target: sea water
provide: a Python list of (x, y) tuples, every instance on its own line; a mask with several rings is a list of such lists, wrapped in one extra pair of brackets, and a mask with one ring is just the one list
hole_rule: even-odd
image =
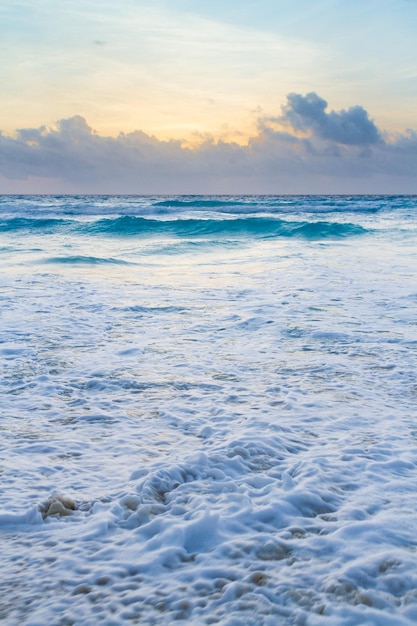
[(1, 312), (0, 523), (0, 620), (9, 626), (156, 624), (244, 626), (305, 625), (412, 625), (417, 621), (417, 197), (136, 197), (2, 196), (0, 203)]

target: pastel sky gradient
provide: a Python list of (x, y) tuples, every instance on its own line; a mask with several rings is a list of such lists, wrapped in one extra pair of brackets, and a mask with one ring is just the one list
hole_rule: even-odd
[(133, 193), (417, 193), (417, 0), (205, 0), (62, 0), (2, 0), (0, 7), (0, 192)]

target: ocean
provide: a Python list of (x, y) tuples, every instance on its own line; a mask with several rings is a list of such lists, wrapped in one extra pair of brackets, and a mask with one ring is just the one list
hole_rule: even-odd
[(0, 196), (1, 319), (0, 516), (0, 621), (8, 626), (166, 624), (241, 626), (405, 626), (417, 623), (417, 197), (343, 196), (192, 196), (170, 197), (110, 196)]

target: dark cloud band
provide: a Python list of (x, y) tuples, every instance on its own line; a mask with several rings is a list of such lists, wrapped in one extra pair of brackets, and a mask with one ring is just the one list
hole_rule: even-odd
[(417, 193), (417, 132), (409, 131), (390, 138), (378, 128), (360, 105), (336, 112), (327, 110), (327, 102), (314, 93), (304, 95), (290, 94), (281, 116), (260, 119), (258, 132), (246, 145), (208, 140), (193, 150), (183, 146), (180, 141), (162, 141), (141, 131), (120, 135), (116, 138), (96, 135), (81, 116), (61, 120), (55, 128), (21, 129), (12, 138), (0, 134), (0, 175), (7, 191), (6, 179), (22, 181), (22, 192), (30, 191), (25, 181), (30, 178), (54, 180), (66, 191), (96, 193), (377, 193)]

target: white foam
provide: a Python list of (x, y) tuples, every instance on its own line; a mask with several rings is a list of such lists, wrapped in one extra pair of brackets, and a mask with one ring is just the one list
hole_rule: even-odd
[[(3, 232), (0, 243), (9, 270), (1, 275), (4, 296), (0, 355), (3, 360), (0, 483), (0, 531), (2, 542), (2, 618), (8, 625), (170, 623), (273, 626), (281, 624), (344, 626), (362, 624), (412, 625), (417, 620), (417, 524), (415, 510), (417, 467), (415, 400), (417, 326), (413, 323), (417, 264), (409, 260), (415, 238), (411, 216), (390, 214), (358, 216), (358, 223), (379, 233), (338, 243), (266, 240), (231, 249), (206, 247), (182, 252), (168, 264), (155, 241), (96, 239), (94, 253), (103, 258), (130, 258), (136, 265), (55, 266), (49, 273), (41, 263), (20, 264), (23, 251), (41, 249), (40, 258), (59, 255), (63, 245), (71, 245), (71, 255), (90, 256), (92, 239), (34, 235), (15, 241)], [(398, 233), (407, 222), (411, 226), (403, 240)], [(344, 219), (339, 213), (325, 219)]]

